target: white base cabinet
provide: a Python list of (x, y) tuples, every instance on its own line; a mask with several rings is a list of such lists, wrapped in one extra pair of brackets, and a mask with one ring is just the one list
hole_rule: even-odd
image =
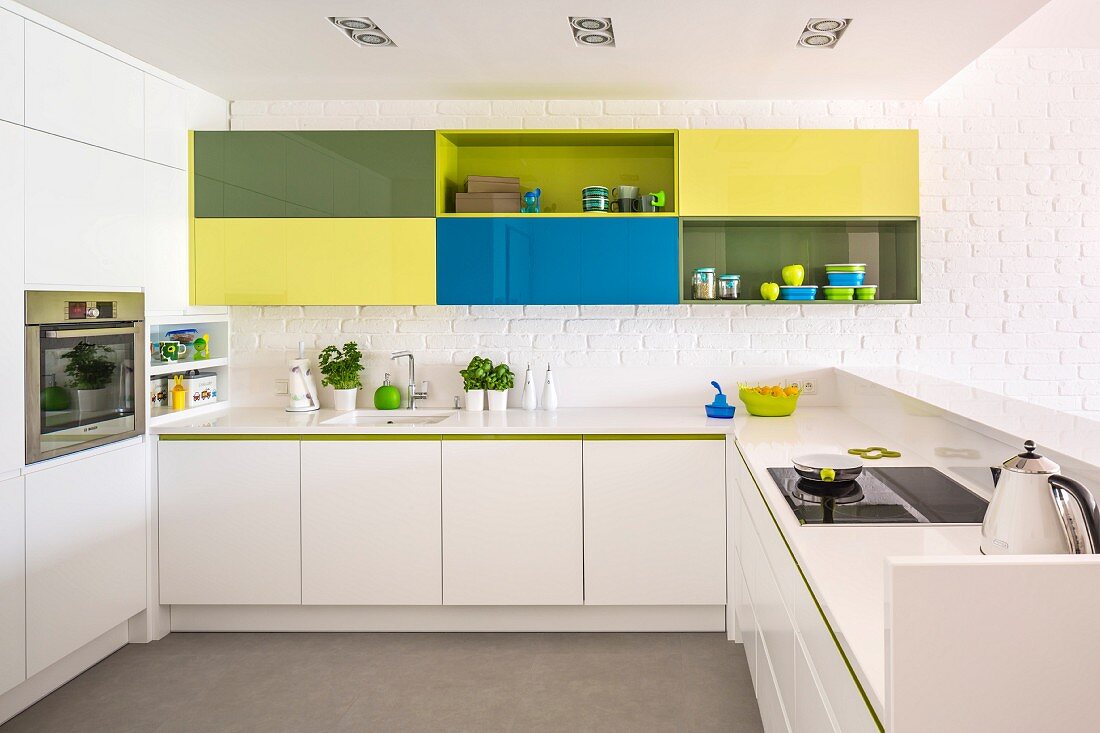
[(880, 730), (823, 618), (741, 455), (734, 454), (727, 464), (731, 473), (734, 526), (733, 593), (737, 623), (752, 673), (766, 733), (875, 733)]
[(565, 440), (541, 437), (533, 440), (483, 439), (443, 440), (443, 537), (444, 603), (448, 605), (579, 605), (583, 604), (582, 491), (581, 442), (578, 436)]
[(38, 672), (146, 608), (146, 482), (144, 445), (136, 444), (31, 473), (26, 476), (26, 624), (27, 676)]
[(438, 438), (426, 440), (302, 440), (301, 447), (302, 563), (302, 604), (315, 605), (440, 605), (442, 601), (441, 480), (441, 443)]
[(590, 605), (661, 605), (694, 604), (722, 605), (726, 603), (724, 440), (692, 439), (654, 439), (648, 436), (617, 436), (610, 440), (588, 435), (584, 441), (584, 534), (585, 604)]
[(166, 604), (297, 604), (301, 602), (300, 463), (298, 440), (161, 440), (158, 447), (160, 562), (160, 602)]
[(19, 477), (0, 482), (0, 695), (26, 679), (26, 622), (25, 611), (26, 595), (24, 515), (24, 478)]

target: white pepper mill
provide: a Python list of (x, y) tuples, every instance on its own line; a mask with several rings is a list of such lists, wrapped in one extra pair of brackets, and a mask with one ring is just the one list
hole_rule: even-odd
[(553, 411), (557, 409), (558, 403), (558, 399), (553, 379), (550, 365), (548, 364), (545, 381), (542, 393), (542, 397), (541, 401), (543, 410)]

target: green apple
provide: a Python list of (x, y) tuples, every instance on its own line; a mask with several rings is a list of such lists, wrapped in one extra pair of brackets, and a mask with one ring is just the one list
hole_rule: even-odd
[(781, 273), (784, 283), (789, 286), (802, 286), (805, 276), (805, 270), (803, 266), (799, 264), (794, 264), (783, 267)]
[(761, 285), (760, 291), (761, 295), (764, 299), (773, 301), (778, 299), (780, 292), (780, 288), (778, 284), (773, 282), (766, 282)]

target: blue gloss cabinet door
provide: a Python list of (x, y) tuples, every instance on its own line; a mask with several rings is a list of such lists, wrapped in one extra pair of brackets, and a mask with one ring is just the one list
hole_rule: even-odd
[(575, 218), (477, 218), (442, 218), (437, 220), (437, 303), (459, 305), (486, 304), (673, 304), (679, 302), (678, 223), (673, 217), (647, 219), (579, 217)]

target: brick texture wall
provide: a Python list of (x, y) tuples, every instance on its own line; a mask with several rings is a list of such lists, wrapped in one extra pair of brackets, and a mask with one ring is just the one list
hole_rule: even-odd
[(396, 349), (413, 349), (423, 363), (460, 364), (477, 351), (522, 368), (528, 361), (566, 366), (895, 365), (922, 370), (1059, 409), (1100, 417), (1100, 51), (1064, 49), (1014, 50), (992, 49), (923, 102), (885, 101), (680, 100), (238, 101), (231, 104), (232, 129), (589, 128), (916, 128), (921, 132), (922, 301), (920, 305), (572, 307), (242, 307), (233, 309), (234, 358), (241, 369), (274, 358), (303, 339), (313, 348), (352, 338), (376, 358)]

